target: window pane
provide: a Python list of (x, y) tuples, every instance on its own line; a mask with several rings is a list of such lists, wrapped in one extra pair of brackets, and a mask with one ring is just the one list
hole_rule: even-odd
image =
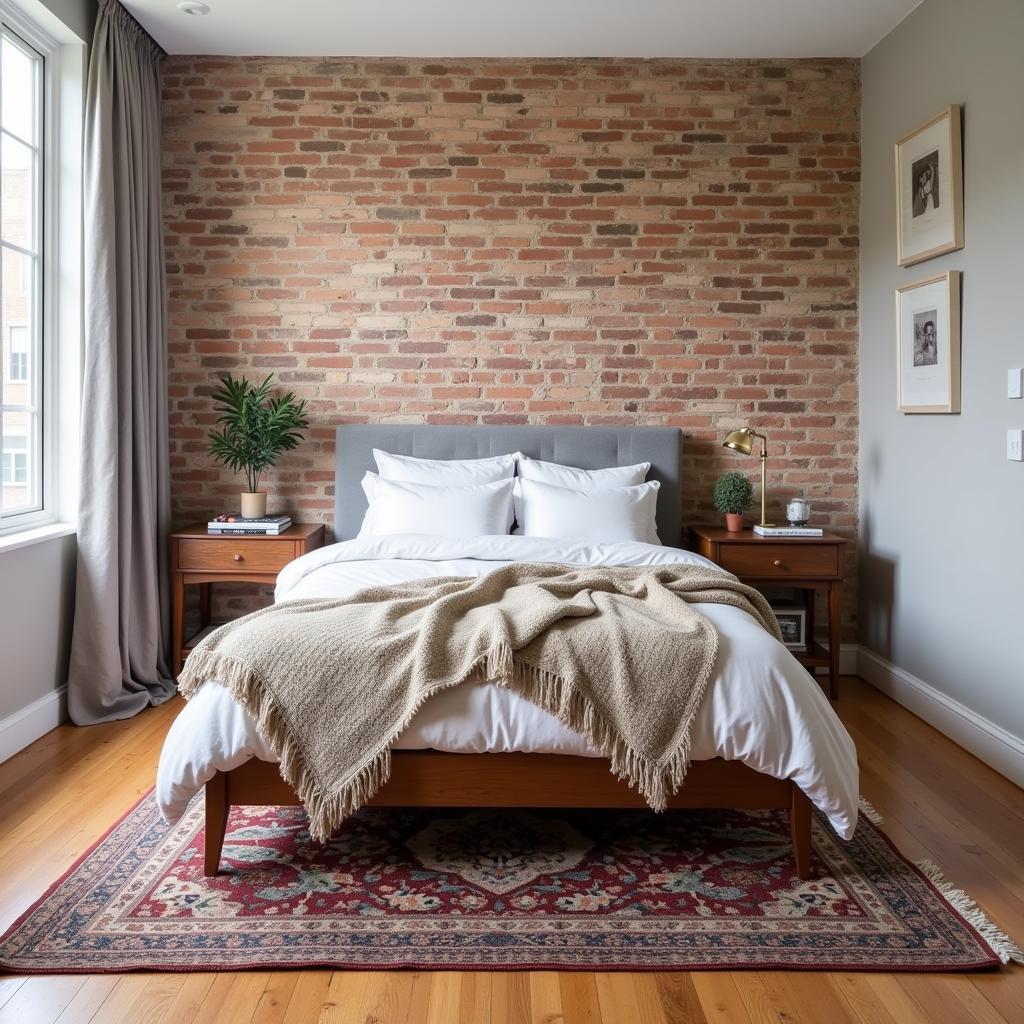
[(28, 374), (29, 356), (29, 333), (27, 325), (12, 325), (9, 329), (10, 350), (9, 361), (8, 380), (12, 382), (27, 382), (29, 378)]
[(33, 250), (35, 243), (35, 156), (33, 150), (4, 133), (0, 139), (0, 164), (2, 168), (2, 195), (0, 199), (2, 210), (2, 240)]
[(37, 317), (34, 282), (36, 259), (4, 247), (2, 253), (2, 310), (0, 314), (0, 330), (2, 334), (3, 406), (34, 404), (35, 361), (33, 340)]
[(38, 109), (37, 90), (37, 78), (38, 58), (31, 55), (5, 34), (0, 51), (0, 66), (2, 76), (2, 127), (28, 142), (36, 145), (36, 120), (35, 113)]
[(35, 456), (37, 445), (35, 434), (35, 416), (26, 412), (5, 411), (3, 415), (2, 450), (2, 473), (0, 477), (0, 511), (6, 514), (38, 507), (38, 469)]

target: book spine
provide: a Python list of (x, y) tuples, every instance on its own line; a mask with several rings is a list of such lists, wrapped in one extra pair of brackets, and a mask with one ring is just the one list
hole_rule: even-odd
[(212, 535), (228, 536), (233, 535), (252, 535), (275, 536), (280, 535), (281, 531), (277, 529), (264, 529), (254, 528), (223, 530), (208, 528), (208, 533)]
[(774, 537), (819, 537), (823, 535), (823, 531), (819, 529), (805, 529), (797, 528), (791, 529), (781, 528), (777, 528), (762, 530), (754, 526), (754, 532), (761, 536)]

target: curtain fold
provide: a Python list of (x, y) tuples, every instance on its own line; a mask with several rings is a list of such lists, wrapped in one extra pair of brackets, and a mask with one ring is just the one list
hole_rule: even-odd
[(167, 392), (166, 288), (162, 239), (160, 164), (160, 48), (117, 0), (101, 0), (90, 57), (85, 116), (84, 191), (85, 338), (82, 408), (81, 489), (75, 614), (68, 684), (68, 709), (74, 723), (88, 724), (130, 717), (147, 706), (162, 703), (175, 692), (169, 666), (169, 611), (167, 537), (170, 516)]

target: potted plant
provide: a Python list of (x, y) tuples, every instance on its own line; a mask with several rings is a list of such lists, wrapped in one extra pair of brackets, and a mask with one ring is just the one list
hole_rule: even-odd
[(213, 457), (236, 473), (245, 472), (248, 491), (241, 494), (240, 511), (244, 518), (258, 518), (266, 515), (267, 493), (257, 490), (261, 474), (276, 463), (282, 452), (296, 448), (310, 424), (305, 414), (306, 401), (297, 401), (292, 391), (278, 398), (271, 395), (272, 375), (268, 375), (257, 387), (245, 380), (228, 375), (220, 379), (220, 387), (211, 394), (220, 415), (217, 422), (223, 427), (211, 430), (208, 450)]
[(743, 528), (743, 514), (751, 507), (753, 500), (753, 486), (744, 474), (735, 471), (726, 473), (719, 478), (714, 488), (713, 503), (717, 510), (725, 514), (727, 530), (731, 532), (741, 532)]

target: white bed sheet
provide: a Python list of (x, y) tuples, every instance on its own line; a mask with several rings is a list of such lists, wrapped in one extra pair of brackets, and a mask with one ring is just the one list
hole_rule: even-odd
[[(691, 754), (694, 761), (719, 757), (742, 762), (759, 771), (796, 782), (844, 839), (852, 836), (857, 820), (859, 781), (855, 746), (821, 689), (787, 649), (763, 630), (747, 613), (727, 605), (697, 604), (721, 635), (719, 653), (707, 693), (693, 723)], [(702, 556), (672, 548), (632, 542), (602, 543), (503, 536), (459, 540), (415, 535), (356, 539), (319, 549), (289, 564), (279, 576), (275, 600), (345, 596), (367, 586), (445, 575), (480, 576), (512, 561), (626, 565), (709, 564)], [(584, 738), (513, 692), (490, 682), (458, 686), (430, 699), (394, 745), (395, 749), (433, 749), (452, 752), (529, 752), (600, 756)], [(254, 757), (271, 762), (278, 760), (256, 729), (252, 717), (217, 683), (203, 686), (173, 723), (162, 752), (157, 777), (157, 799), (165, 819), (176, 822), (193, 796), (217, 770), (227, 771)]]

